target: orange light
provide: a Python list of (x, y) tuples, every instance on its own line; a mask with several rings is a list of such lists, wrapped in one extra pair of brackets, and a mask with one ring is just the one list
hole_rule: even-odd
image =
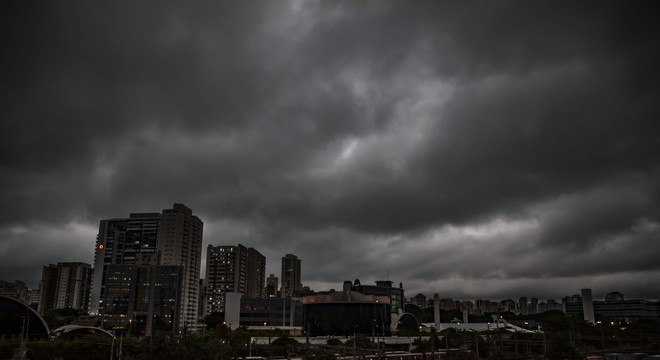
[(102, 250), (103, 248), (104, 250), (104, 244), (100, 243), (102, 244), (99, 244), (98, 248)]

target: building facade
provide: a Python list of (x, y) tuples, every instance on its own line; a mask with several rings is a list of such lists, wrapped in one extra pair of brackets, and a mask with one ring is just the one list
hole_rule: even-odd
[(209, 245), (207, 249), (206, 284), (206, 313), (210, 314), (214, 312), (225, 312), (226, 293), (241, 293), (244, 297), (255, 298), (262, 298), (265, 281), (266, 258), (254, 248), (248, 248), (240, 244), (236, 246), (232, 245), (218, 246)]
[(299, 326), (303, 326), (303, 319), (302, 304), (298, 298), (268, 298), (262, 299), (242, 298), (240, 304), (240, 326), (276, 326), (280, 327)]
[(273, 298), (280, 297), (278, 293), (279, 284), (279, 280), (278, 277), (275, 277), (274, 274), (270, 274), (266, 281), (265, 297), (268, 298)]
[(266, 262), (266, 257), (264, 256), (254, 248), (248, 248), (247, 264), (246, 269), (246, 283), (244, 297), (247, 298), (264, 298)]
[(201, 261), (201, 250), (203, 234), (203, 222), (185, 205), (175, 203), (171, 209), (166, 209), (159, 213), (133, 213), (127, 218), (101, 220), (96, 242), (94, 269), (90, 307), (90, 314), (113, 317), (128, 314), (128, 299), (127, 291), (130, 291), (132, 278), (137, 268), (159, 265), (180, 267), (180, 287), (178, 293), (181, 297), (177, 299), (178, 313), (178, 331), (188, 330), (193, 331), (198, 329), (199, 280)]
[(297, 294), (302, 289), (301, 278), (301, 260), (296, 256), (292, 254), (287, 254), (282, 258), (281, 269), (281, 297), (291, 297)]
[(30, 291), (27, 287), (23, 282), (19, 280), (15, 280), (14, 282), (9, 282), (0, 280), (0, 295), (12, 298), (17, 300), (25, 304), (30, 305), (31, 303), (30, 295)]
[(182, 300), (179, 307), (180, 315), (179, 328), (194, 331), (199, 330), (198, 323), (199, 280), (200, 276), (203, 233), (203, 222), (196, 216), (192, 214), (192, 210), (181, 204), (174, 204), (172, 209), (163, 209), (158, 247), (160, 254), (160, 265), (178, 266), (182, 267), (182, 277), (181, 290)]
[(320, 293), (302, 297), (304, 326), (308, 331), (310, 336), (353, 336), (357, 334), (386, 336), (390, 334), (391, 320), (390, 298), (388, 296), (368, 295), (352, 290), (351, 283), (348, 281), (344, 283), (343, 291), (337, 292)]
[(90, 264), (78, 262), (62, 262), (57, 264), (52, 264), (43, 267), (39, 291), (38, 313), (43, 314), (48, 310), (55, 309), (64, 309), (69, 308), (79, 310), (86, 312), (89, 308), (90, 290), (92, 272)]

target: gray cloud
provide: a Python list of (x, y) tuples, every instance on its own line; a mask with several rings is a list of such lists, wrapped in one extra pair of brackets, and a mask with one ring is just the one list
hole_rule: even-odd
[(660, 222), (658, 112), (657, 10), (610, 1), (594, 6), (535, 2), (411, 4), (394, 2), (299, 2), (220, 4), (159, 4), (157, 8), (138, 5), (94, 4), (3, 4), (2, 107), (0, 126), (0, 200), (4, 204), (0, 221), (0, 279), (21, 278), (36, 286), (42, 265), (71, 258), (89, 262), (98, 220), (140, 211), (157, 211), (179, 201), (188, 205), (206, 222), (205, 242), (215, 244), (241, 243), (258, 249), (268, 257), (268, 271), (279, 273), (279, 258), (290, 251), (303, 259), (303, 281), (317, 288), (338, 287), (343, 279), (360, 278), (363, 283), (388, 276), (412, 293), (441, 291), (448, 296), (561, 296), (591, 285), (597, 294), (621, 289), (633, 296), (658, 297), (645, 283), (658, 277), (656, 241)]

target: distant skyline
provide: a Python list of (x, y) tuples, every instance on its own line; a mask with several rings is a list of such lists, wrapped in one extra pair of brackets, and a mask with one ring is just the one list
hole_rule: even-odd
[(660, 87), (659, 11), (653, 2), (632, 3), (619, 1), (557, 3), (549, 1), (466, 2), (396, 1), (324, 2), (317, 1), (161, 2), (155, 5), (73, 2), (59, 3), (2, 2), (0, 13), (3, 39), (0, 134), (0, 280), (22, 280), (36, 288), (43, 265), (66, 261), (93, 262), (94, 244), (100, 219), (128, 216), (132, 212), (159, 212), (176, 202), (186, 204), (204, 222), (202, 278), (207, 244), (252, 246), (267, 257), (266, 274), (280, 275), (280, 258), (289, 252), (302, 259), (301, 281), (315, 290), (341, 289), (341, 281), (359, 279), (364, 284), (387, 278), (404, 286), (408, 298), (420, 292), (459, 299), (558, 298), (591, 288), (596, 299), (618, 290), (628, 298), (660, 299)]

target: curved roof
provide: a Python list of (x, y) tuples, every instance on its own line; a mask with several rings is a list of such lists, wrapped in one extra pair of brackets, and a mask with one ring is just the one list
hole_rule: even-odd
[(0, 295), (0, 335), (16, 336), (20, 336), (24, 325), (24, 319), (27, 318), (29, 322), (27, 332), (29, 337), (49, 337), (50, 331), (47, 324), (43, 318), (32, 308), (16, 299), (6, 296)]
[(65, 325), (53, 330), (54, 336), (71, 335), (86, 335), (99, 332), (99, 333), (103, 333), (109, 336), (114, 337), (112, 333), (108, 331), (98, 327), (88, 326), (76, 325), (70, 324), (72, 325)]

